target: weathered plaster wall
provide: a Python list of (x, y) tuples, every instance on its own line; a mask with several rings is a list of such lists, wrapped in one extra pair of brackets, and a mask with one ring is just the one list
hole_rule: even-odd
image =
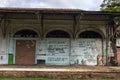
[[(102, 64), (102, 43), (101, 45), (102, 41), (99, 39), (78, 39), (74, 40), (66, 39), (50, 38), (49, 40), (49, 38), (47, 39), (42, 40), (38, 39), (36, 44), (37, 44), (36, 49), (36, 63), (37, 65), (37, 60), (45, 60), (45, 64), (50, 65), (67, 65), (71, 64), (88, 65), (97, 65), (98, 61), (98, 56), (100, 56), (101, 63), (99, 64)], [(15, 59), (15, 43), (14, 41), (16, 40), (11, 39), (11, 43), (9, 48), (9, 52), (12, 53), (13, 53)]]
[(48, 64), (57, 65), (69, 65), (69, 58), (70, 54), (69, 56), (70, 52), (70, 40), (68, 39), (58, 39), (60, 40), (56, 39), (47, 39), (47, 41), (46, 46), (47, 44), (46, 49), (47, 47), (46, 54), (46, 64), (50, 65)]
[(0, 64), (7, 64), (8, 59), (7, 56), (8, 58), (6, 51), (7, 51), (6, 48), (6, 44), (7, 46), (6, 41), (7, 43), (6, 39), (7, 38), (4, 38), (0, 30)]
[[(78, 22), (76, 18), (76, 23), (74, 20), (74, 16), (69, 14), (70, 15), (53, 14), (49, 14), (41, 15), (44, 17), (39, 19), (38, 20), (37, 15), (29, 14), (11, 14), (13, 15), (8, 15), (8, 19), (9, 17), (11, 21), (10, 25), (11, 24), (10, 32), (7, 34), (10, 34), (8, 39), (7, 54), (9, 53), (14, 55), (14, 64), (15, 62), (15, 43), (16, 39), (12, 37), (17, 31), (25, 29), (30, 29), (38, 33), (39, 37), (37, 38), (36, 39), (36, 59), (35, 63), (37, 64), (37, 60), (41, 59), (47, 61), (44, 63), (54, 65), (61, 65), (76, 64), (93, 65), (97, 65), (97, 63), (102, 64), (101, 62), (101, 58), (104, 65), (106, 62), (106, 28), (105, 30), (106, 25), (106, 21), (103, 21), (105, 17), (99, 17), (99, 19), (97, 19), (95, 18), (99, 16), (97, 15), (95, 16), (91, 15), (87, 16), (85, 15), (79, 19), (79, 21)], [(46, 34), (53, 30), (62, 30), (68, 33), (69, 33), (71, 38), (67, 39), (61, 39), (63, 38), (57, 39), (46, 39)], [(97, 32), (101, 35), (102, 35), (102, 39), (79, 39), (78, 36), (80, 33), (88, 30), (89, 30)], [(3, 50), (3, 54), (4, 52), (5, 48), (6, 50), (5, 43), (7, 41), (0, 39), (2, 40), (0, 40), (3, 46), (0, 49)], [(65, 53), (60, 54), (62, 53), (57, 49), (59, 49)], [(99, 61), (98, 61), (97, 57), (99, 56)], [(111, 54), (113, 52), (108, 52), (109, 55), (109, 53)], [(73, 38), (73, 35), (75, 35), (75, 38)], [(60, 42), (62, 44), (57, 44)], [(52, 53), (55, 52), (55, 54)], [(25, 39), (27, 38), (22, 38)], [(28, 39), (30, 39), (29, 37)], [(111, 47), (110, 48), (111, 50)], [(52, 51), (54, 52), (51, 52)]]
[[(71, 54), (72, 60), (73, 65), (74, 64), (87, 65), (97, 65), (98, 63), (97, 61), (99, 56), (101, 59), (101, 62), (100, 64), (102, 64), (102, 60), (101, 55), (102, 57), (102, 43), (101, 39), (78, 39), (72, 42)], [(100, 63), (100, 60), (99, 61)]]

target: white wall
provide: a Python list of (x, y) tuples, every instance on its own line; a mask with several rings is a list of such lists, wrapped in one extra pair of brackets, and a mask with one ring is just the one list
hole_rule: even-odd
[(77, 63), (75, 64), (86, 65), (97, 65), (97, 56), (100, 55), (102, 56), (102, 43), (101, 39), (78, 39), (74, 41), (72, 41), (71, 56), (71, 60), (72, 58), (71, 63), (74, 64)]
[(2, 33), (0, 33), (0, 64), (7, 64), (8, 58), (7, 59), (6, 46), (6, 39), (2, 37)]

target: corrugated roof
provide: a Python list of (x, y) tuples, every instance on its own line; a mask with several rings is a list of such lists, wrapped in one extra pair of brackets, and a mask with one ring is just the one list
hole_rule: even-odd
[(0, 7), (0, 12), (18, 12), (31, 13), (37, 13), (35, 12), (44, 13), (81, 13), (81, 12), (85, 14), (93, 14), (94, 15), (95, 14), (102, 15), (100, 14), (105, 15), (113, 15), (117, 16), (115, 15), (120, 16), (120, 12), (110, 12), (96, 11), (87, 11), (79, 9), (71, 9), (57, 8), (22, 8), (8, 7)]
[(13, 12), (20, 11), (20, 12), (23, 11), (21, 12), (26, 11), (36, 11), (49, 12), (78, 12), (83, 11), (85, 10), (77, 9), (70, 9), (56, 8), (21, 8), (7, 7), (0, 7), (0, 11), (4, 11), (8, 12), (15, 11)]
[(73, 9), (67, 8), (69, 9), (64, 8), (66, 9), (62, 8), (21, 8), (9, 7), (0, 7), (0, 10), (53, 10), (66, 11), (83, 11), (85, 10), (77, 9)]

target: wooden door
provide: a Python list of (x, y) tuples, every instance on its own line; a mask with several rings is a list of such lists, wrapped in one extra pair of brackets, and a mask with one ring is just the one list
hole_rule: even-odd
[(27, 64), (31, 64), (29, 65), (35, 64), (35, 51), (36, 41), (34, 40), (16, 40), (16, 64), (22, 64), (20, 65), (24, 64), (22, 65)]
[(118, 65), (120, 65), (120, 48), (117, 48), (117, 57)]

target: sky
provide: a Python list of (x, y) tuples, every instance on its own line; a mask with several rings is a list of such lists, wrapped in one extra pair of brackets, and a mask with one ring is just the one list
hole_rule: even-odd
[(61, 8), (70, 9), (68, 8), (73, 9), (80, 9), (85, 10), (96, 11), (100, 10), (100, 6), (103, 1), (104, 0), (0, 0), (0, 7), (10, 7), (25, 8)]

